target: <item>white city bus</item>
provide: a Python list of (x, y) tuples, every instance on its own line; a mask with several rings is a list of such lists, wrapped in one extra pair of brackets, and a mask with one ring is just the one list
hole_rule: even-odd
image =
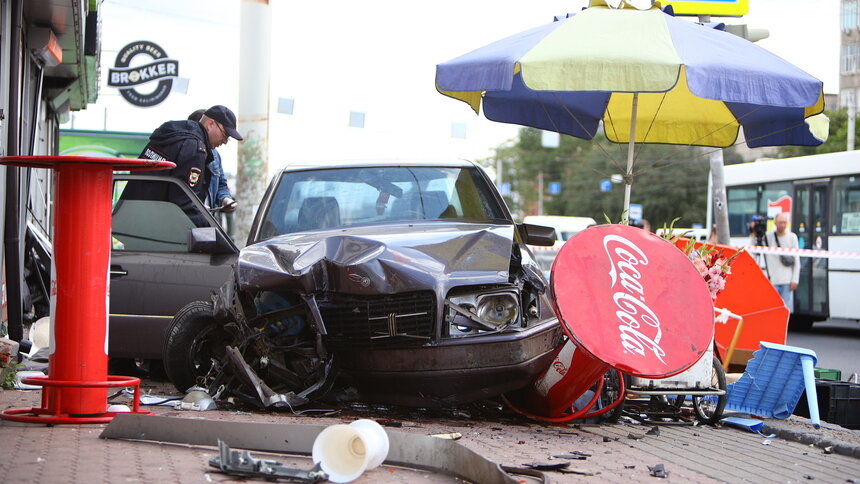
[[(800, 248), (855, 253), (860, 252), (860, 150), (773, 160), (768, 160), (725, 166), (725, 173), (731, 241), (733, 245), (749, 245), (750, 237), (749, 225), (754, 216), (767, 217), (767, 231), (774, 231), (773, 216), (782, 211), (791, 211), (791, 230), (797, 234)], [(793, 326), (808, 327), (812, 322), (831, 318), (860, 319), (860, 259), (843, 255), (839, 257), (801, 257), (801, 280), (794, 299)]]

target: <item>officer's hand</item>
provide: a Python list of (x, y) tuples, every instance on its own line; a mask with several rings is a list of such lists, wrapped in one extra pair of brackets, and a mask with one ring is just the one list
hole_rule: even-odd
[(222, 198), (221, 207), (221, 211), (229, 213), (234, 211), (238, 205), (236, 201), (229, 197)]

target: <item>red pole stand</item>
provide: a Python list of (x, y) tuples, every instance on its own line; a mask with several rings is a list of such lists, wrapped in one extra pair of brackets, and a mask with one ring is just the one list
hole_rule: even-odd
[(0, 164), (53, 169), (55, 174), (53, 259), (51, 289), (51, 337), (48, 376), (23, 379), (24, 383), (43, 386), (42, 408), (8, 409), (0, 413), (0, 419), (42, 424), (108, 423), (116, 413), (107, 411), (107, 387), (134, 386), (134, 413), (152, 413), (139, 410), (139, 379), (125, 376), (107, 376), (107, 333), (109, 298), (109, 272), (113, 170), (159, 170), (173, 167), (174, 163), (135, 159), (59, 156), (0, 157)]

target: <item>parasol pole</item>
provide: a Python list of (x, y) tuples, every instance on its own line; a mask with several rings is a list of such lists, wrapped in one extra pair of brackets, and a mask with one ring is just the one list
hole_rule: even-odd
[(638, 93), (634, 91), (632, 102), (630, 135), (628, 145), (627, 168), (626, 174), (624, 179), (625, 183), (623, 222), (626, 225), (629, 221), (629, 213), (630, 199), (632, 184), (632, 174), (636, 133), (636, 125), (638, 105)]

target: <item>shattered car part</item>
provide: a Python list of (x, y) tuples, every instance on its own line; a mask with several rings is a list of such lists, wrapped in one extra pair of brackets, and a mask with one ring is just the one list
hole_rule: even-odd
[[(278, 424), (272, 423), (227, 421), (168, 417), (151, 415), (119, 414), (102, 431), (100, 438), (169, 442), (193, 445), (215, 445), (222, 436), (229, 435), (234, 447), (259, 451), (309, 455), (316, 437), (326, 427), (321, 425)], [(543, 482), (548, 482), (545, 476), (537, 470), (530, 474), (523, 470), (501, 466), (485, 458), (476, 452), (454, 441), (422, 435), (389, 431), (390, 448), (384, 464), (432, 471), (457, 477), (468, 482), (479, 482), (483, 484), (516, 484), (520, 481), (509, 474), (524, 474), (538, 477)]]
[(174, 409), (181, 410), (189, 410), (202, 411), (217, 410), (217, 404), (205, 389), (200, 387), (192, 387), (184, 397), (179, 401), (172, 402)]
[(667, 478), (669, 474), (665, 469), (663, 464), (657, 464), (653, 466), (648, 466), (649, 471), (651, 476), (659, 478)]
[(547, 293), (548, 284), (527, 245), (552, 245), (553, 229), (515, 223), (497, 190), (480, 166), (467, 162), (441, 164), (359, 163), (320, 167), (289, 166), (274, 178), (263, 198), (245, 248), (241, 250), (231, 276), (210, 302), (198, 301), (179, 311), (168, 329), (164, 359), (166, 372), (178, 389), (199, 383), (210, 388), (226, 387), (224, 394), (264, 408), (291, 408), (313, 400), (360, 401), (419, 406), (448, 406), (489, 398), (524, 387), (549, 366), (564, 338)]
[(219, 439), (218, 441), (219, 455), (211, 458), (209, 462), (210, 466), (217, 468), (224, 473), (246, 477), (261, 477), (268, 480), (279, 479), (287, 479), (305, 483), (313, 483), (327, 480), (327, 475), (321, 470), (319, 462), (310, 470), (292, 469), (276, 461), (257, 459), (253, 458), (248, 451), (232, 451), (228, 445)]

